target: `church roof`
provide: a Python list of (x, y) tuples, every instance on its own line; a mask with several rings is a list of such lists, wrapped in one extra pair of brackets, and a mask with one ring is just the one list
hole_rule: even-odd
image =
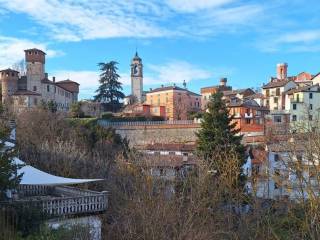
[(139, 56), (137, 50), (133, 59), (134, 60), (141, 60), (141, 58)]

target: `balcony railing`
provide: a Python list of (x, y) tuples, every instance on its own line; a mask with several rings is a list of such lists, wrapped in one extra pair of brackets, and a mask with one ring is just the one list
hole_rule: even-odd
[(106, 211), (108, 204), (108, 192), (100, 192), (85, 190), (69, 187), (57, 187), (35, 186), (21, 185), (19, 189), (19, 199), (13, 201), (19, 204), (35, 203), (39, 206), (41, 206), (44, 213), (48, 215), (48, 217), (56, 217), (79, 214), (92, 214), (101, 212)]
[(159, 121), (131, 121), (117, 122), (113, 122), (105, 120), (99, 120), (98, 122), (101, 126), (105, 127), (120, 126), (136, 126), (155, 125), (168, 125), (166, 124), (173, 125), (189, 125), (196, 124), (200, 123), (198, 121), (190, 120), (177, 120)]

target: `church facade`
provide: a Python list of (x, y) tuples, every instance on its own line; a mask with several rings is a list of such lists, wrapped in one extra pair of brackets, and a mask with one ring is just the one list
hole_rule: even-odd
[(78, 101), (79, 83), (69, 80), (59, 81), (55, 82), (55, 77), (51, 80), (48, 79), (48, 75), (45, 71), (45, 52), (36, 48), (25, 50), (26, 74), (20, 73), (10, 68), (0, 71), (1, 93), (1, 99), (3, 103), (13, 108), (14, 112), (19, 112), (29, 108), (35, 107), (43, 103), (53, 102), (57, 106), (57, 110), (64, 111), (68, 111), (71, 104)]

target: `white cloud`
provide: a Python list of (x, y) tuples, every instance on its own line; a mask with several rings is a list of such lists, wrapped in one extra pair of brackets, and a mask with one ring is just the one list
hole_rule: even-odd
[(269, 41), (260, 41), (257, 46), (262, 50), (266, 52), (274, 52), (278, 51), (293, 52), (316, 52), (320, 51), (320, 30), (302, 30), (304, 31), (299, 31), (287, 33), (283, 34), (279, 36), (268, 36)]
[(125, 1), (113, 1), (109, 0), (103, 1), (96, 0), (86, 1), (71, 0), (67, 1), (51, 0), (34, 0), (30, 1), (20, 0), (14, 0), (8, 1), (4, 0), (0, 0), (0, 5), (11, 11), (28, 14), (41, 25), (43, 25), (51, 30), (52, 35), (55, 39), (69, 41), (76, 41), (84, 39), (91, 39), (115, 37), (153, 37), (162, 36), (169, 33), (153, 23), (153, 20), (149, 20), (145, 13), (151, 10), (154, 17), (162, 15), (161, 9), (157, 6), (147, 1), (139, 0), (135, 2)]
[(61, 51), (57, 51), (50, 49), (48, 49), (47, 44), (34, 42), (30, 40), (25, 39), (21, 39), (3, 36), (0, 35), (0, 69), (5, 68), (11, 67), (14, 64), (24, 59), (24, 51), (25, 49), (34, 48), (38, 48), (46, 52), (47, 53), (47, 57), (54, 57), (63, 54)]
[(205, 9), (212, 8), (220, 7), (227, 4), (236, 1), (234, 0), (187, 0), (189, 1), (183, 0), (167, 0), (167, 3), (169, 6), (177, 11), (186, 12), (196, 12), (196, 11)]
[(169, 0), (162, 2), (155, 0), (137, 0), (133, 1), (93, 0), (88, 1), (82, 0), (34, 0), (30, 1), (20, 0), (0, 0), (0, 5), (7, 10), (28, 15), (32, 19), (42, 26), (49, 30), (48, 34), (56, 40), (65, 41), (78, 41), (86, 39), (94, 39), (120, 37), (148, 38), (157, 37), (189, 36), (193, 37), (204, 36), (211, 36), (221, 29), (228, 28), (238, 25), (248, 24), (252, 24), (260, 14), (263, 8), (260, 4), (249, 4), (244, 1), (228, 0)]

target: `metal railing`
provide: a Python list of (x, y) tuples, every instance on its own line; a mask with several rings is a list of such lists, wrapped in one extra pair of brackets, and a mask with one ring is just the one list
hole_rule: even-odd
[(199, 124), (199, 122), (194, 120), (176, 120), (158, 121), (133, 121), (117, 122), (113, 122), (105, 120), (99, 120), (98, 123), (100, 126), (107, 127), (112, 126), (133, 126), (160, 125), (188, 125)]

